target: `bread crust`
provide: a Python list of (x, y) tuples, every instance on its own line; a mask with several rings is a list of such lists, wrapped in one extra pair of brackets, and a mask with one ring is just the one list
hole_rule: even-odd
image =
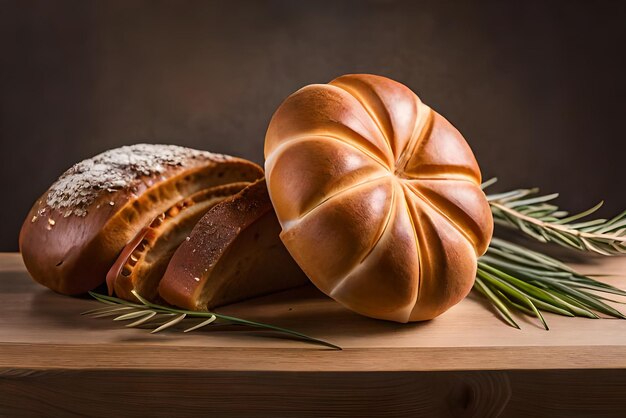
[(466, 141), (453, 125), (425, 104), (406, 86), (384, 77), (362, 74), (341, 76), (329, 83), (306, 86), (287, 98), (274, 114), (267, 131), (265, 145), (265, 169), (270, 196), (283, 230), (280, 236), (289, 252), (319, 289), (354, 311), (375, 318), (404, 322), (432, 319), (463, 299), (471, 289), (475, 278), (477, 257), (485, 253), (493, 232), (493, 221), (487, 200), (480, 187), (481, 174), (473, 154)]
[[(20, 231), (19, 245), (26, 267), (33, 279), (59, 293), (71, 295), (81, 294), (100, 285), (124, 246), (156, 216), (182, 199), (202, 189), (222, 184), (245, 181), (252, 182), (263, 175), (260, 167), (247, 160), (180, 147), (146, 144), (140, 144), (109, 151), (80, 163), (68, 170), (32, 207)], [(116, 170), (124, 177), (105, 184), (85, 185), (83, 190), (73, 186), (87, 175), (94, 179), (96, 173), (106, 177)], [(60, 182), (67, 189), (60, 189)]]

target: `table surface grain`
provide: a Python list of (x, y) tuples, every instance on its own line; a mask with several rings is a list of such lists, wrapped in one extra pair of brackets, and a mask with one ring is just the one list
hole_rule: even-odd
[[(17, 253), (0, 253), (0, 368), (47, 369), (115, 369), (245, 371), (304, 371), (327, 372), (352, 371), (408, 371), (552, 369), (626, 369), (626, 321), (615, 319), (594, 320), (545, 314), (550, 330), (546, 331), (532, 318), (517, 316), (521, 331), (507, 326), (481, 298), (473, 294), (443, 315), (431, 321), (406, 325), (368, 319), (350, 312), (311, 287), (304, 287), (221, 308), (219, 312), (289, 328), (335, 343), (344, 349), (339, 351), (309, 344), (264, 331), (254, 331), (239, 327), (207, 327), (196, 332), (184, 334), (177, 329), (151, 335), (147, 329), (125, 328), (123, 323), (81, 316), (81, 312), (102, 306), (94, 300), (61, 296), (31, 281)], [(606, 258), (575, 266), (584, 272), (611, 275), (602, 279), (626, 289), (626, 258)]]

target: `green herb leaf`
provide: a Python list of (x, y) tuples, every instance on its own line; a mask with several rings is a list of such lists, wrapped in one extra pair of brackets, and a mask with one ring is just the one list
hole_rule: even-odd
[(341, 347), (326, 341), (308, 336), (299, 332), (271, 325), (206, 311), (189, 311), (151, 303), (133, 290), (133, 294), (140, 300), (140, 304), (127, 301), (114, 297), (92, 292), (88, 292), (92, 297), (102, 303), (113, 306), (87, 311), (82, 314), (97, 317), (118, 315), (114, 320), (121, 321), (142, 317), (138, 320), (126, 326), (130, 327), (152, 323), (153, 321), (173, 316), (173, 318), (158, 326), (152, 333), (156, 333), (173, 326), (189, 318), (205, 318), (203, 322), (184, 331), (188, 332), (213, 323), (218, 319), (228, 323), (275, 331), (284, 334), (315, 344), (321, 345), (341, 351)]
[[(539, 318), (547, 329), (547, 323), (539, 311), (545, 311), (567, 316), (575, 316), (593, 319), (600, 318), (595, 312), (622, 319), (626, 318), (621, 312), (604, 302), (607, 298), (603, 294), (615, 294), (626, 297), (626, 291), (622, 290), (579, 273), (557, 260), (519, 245), (494, 237), (486, 254), (479, 259), (476, 281), (473, 288), (486, 297), (503, 316), (509, 325), (518, 328), (517, 324), (512, 321), (510, 310), (503, 311), (502, 305), (507, 305), (518, 312)], [(590, 290), (599, 294), (592, 293), (585, 290)]]
[[(587, 210), (570, 216), (566, 211), (559, 211), (556, 205), (547, 205), (546, 202), (554, 200), (559, 194), (538, 195), (538, 189), (532, 189), (520, 189), (509, 192), (487, 195), (495, 222), (514, 228), (539, 241), (546, 242), (552, 242), (568, 248), (605, 255), (617, 255), (626, 253), (626, 228), (621, 229), (626, 223), (626, 211), (609, 220), (597, 219), (577, 222), (596, 212), (602, 206), (602, 202)], [(488, 181), (482, 185), (493, 184)]]

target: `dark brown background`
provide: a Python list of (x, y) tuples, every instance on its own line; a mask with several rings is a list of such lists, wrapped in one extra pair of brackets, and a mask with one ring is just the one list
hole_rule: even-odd
[(14, 1), (1, 1), (0, 6), (1, 55), (0, 76), (0, 188), (3, 194), (0, 228), (0, 251), (16, 249), (19, 226), (33, 201), (72, 163), (112, 147), (142, 141), (174, 143), (239, 155), (261, 162), (265, 128), (273, 112), (283, 98), (306, 83), (325, 82), (343, 73), (368, 72), (389, 76), (409, 85), (430, 105), (442, 113), (462, 131), (474, 149), (486, 177), (499, 175), (502, 188), (537, 185), (548, 191), (562, 191), (562, 204), (580, 210), (602, 198), (608, 199), (605, 215), (626, 207), (625, 154), (623, 126), (626, 115), (626, 2), (497, 2), (307, 1)]

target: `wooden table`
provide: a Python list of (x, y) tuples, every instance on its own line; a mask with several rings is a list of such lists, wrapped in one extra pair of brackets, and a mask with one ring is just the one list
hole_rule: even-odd
[[(414, 416), (419, 413), (428, 416), (513, 416), (626, 416), (626, 320), (569, 318), (546, 314), (551, 330), (545, 331), (533, 320), (520, 317), (522, 331), (506, 326), (480, 298), (472, 295), (438, 319), (423, 323), (403, 325), (367, 319), (353, 314), (311, 288), (302, 288), (223, 308), (221, 312), (291, 328), (341, 345), (342, 352), (247, 329), (215, 327), (186, 335), (175, 330), (151, 335), (144, 329), (124, 328), (122, 323), (80, 316), (80, 312), (100, 306), (95, 300), (62, 297), (34, 283), (27, 275), (18, 254), (0, 254), (0, 416), (38, 415), (145, 416), (201, 415), (206, 416)], [(626, 289), (626, 258), (611, 258), (580, 267), (581, 271), (618, 274), (607, 279)]]

